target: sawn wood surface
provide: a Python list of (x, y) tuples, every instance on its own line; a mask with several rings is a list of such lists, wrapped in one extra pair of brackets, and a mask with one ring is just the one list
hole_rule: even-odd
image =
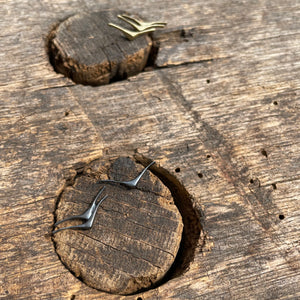
[[(299, 202), (300, 172), (299, 146), (300, 70), (300, 6), (298, 1), (291, 0), (241, 1), (200, 1), (196, 0), (180, 1), (105, 0), (101, 1), (48, 1), (8, 0), (0, 3), (0, 111), (0, 297), (10, 299), (250, 299), (296, 299), (300, 297), (300, 206)], [(202, 230), (193, 258), (185, 272), (156, 288), (136, 295), (122, 296), (101, 292), (86, 285), (72, 274), (60, 261), (49, 233), (53, 227), (57, 199), (70, 177), (84, 168), (87, 163), (102, 157), (132, 156), (135, 152), (154, 160), (186, 189), (195, 210), (199, 213)], [(99, 87), (77, 85), (52, 69), (47, 52), (47, 37), (54, 24), (75, 13), (95, 11), (116, 8), (142, 16), (146, 20), (160, 20), (168, 22), (167, 28), (155, 31), (154, 38), (160, 44), (155, 66), (126, 80)]]

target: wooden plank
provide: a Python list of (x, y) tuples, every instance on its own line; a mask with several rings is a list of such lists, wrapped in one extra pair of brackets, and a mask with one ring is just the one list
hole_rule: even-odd
[(299, 5), (293, 1), (238, 2), (210, 1), (168, 1), (163, 3), (146, 1), (123, 1), (122, 8), (150, 20), (161, 19), (168, 22), (168, 27), (155, 36), (160, 42), (157, 64), (165, 69), (149, 71), (129, 80), (97, 88), (76, 86), (69, 80), (54, 72), (49, 62), (45, 48), (47, 34), (57, 21), (80, 11), (90, 11), (120, 6), (118, 1), (85, 2), (55, 1), (22, 2), (7, 1), (1, 5), (1, 45), (0, 100), (1, 106), (0, 127), (0, 165), (1, 240), (0, 295), (11, 299), (29, 298), (96, 299), (120, 299), (119, 295), (112, 295), (92, 289), (77, 279), (61, 264), (48, 233), (53, 225), (56, 199), (69, 179), (88, 162), (105, 154), (110, 157), (132, 155), (137, 151), (147, 157), (154, 159), (186, 188), (194, 207), (201, 216), (202, 233), (188, 270), (157, 288), (138, 295), (127, 296), (126, 299), (161, 299), (224, 298), (228, 299), (253, 298), (296, 298), (300, 296), (299, 283), (299, 157), (298, 153), (299, 133)]
[[(219, 1), (215, 3), (212, 1), (193, 3), (189, 8), (188, 12), (189, 16), (185, 15), (183, 11), (183, 17), (190, 22), (184, 26), (180, 26), (181, 22), (177, 22), (177, 25), (172, 23), (172, 30), (155, 33), (155, 38), (160, 47), (156, 62), (157, 67), (163, 67), (223, 58), (238, 57), (243, 61), (248, 61), (248, 67), (254, 55), (256, 61), (265, 59), (266, 54), (270, 58), (274, 55), (284, 55), (281, 51), (282, 43), (286, 42), (290, 43), (293, 38), (299, 36), (299, 6), (296, 2), (292, 1), (277, 1), (269, 2), (264, 4), (251, 1), (246, 4), (240, 1), (232, 1), (229, 3), (225, 1)], [(290, 52), (285, 55), (290, 58), (299, 53), (297, 44), (291, 43), (295, 46), (289, 45)], [(178, 21), (179, 16), (172, 20)], [(280, 67), (276, 64), (276, 68)]]

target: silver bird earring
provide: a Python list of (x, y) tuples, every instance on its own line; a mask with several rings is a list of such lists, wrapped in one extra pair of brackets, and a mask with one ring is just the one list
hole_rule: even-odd
[(148, 166), (144, 168), (140, 174), (135, 178), (129, 181), (125, 181), (107, 180), (101, 180), (97, 182), (100, 183), (115, 183), (125, 185), (127, 187), (132, 188), (136, 188), (137, 185), (141, 178), (150, 167), (154, 164), (155, 164), (155, 160), (148, 165)]
[(55, 227), (61, 223), (70, 220), (77, 219), (81, 219), (86, 221), (85, 223), (77, 225), (65, 227), (58, 229), (53, 231), (52, 234), (54, 234), (62, 230), (71, 229), (80, 229), (84, 230), (92, 228), (95, 217), (95, 216), (100, 205), (108, 196), (107, 195), (102, 198), (96, 205), (96, 203), (105, 188), (104, 186), (98, 193), (89, 208), (82, 214), (68, 217), (60, 221), (55, 223), (54, 226)]

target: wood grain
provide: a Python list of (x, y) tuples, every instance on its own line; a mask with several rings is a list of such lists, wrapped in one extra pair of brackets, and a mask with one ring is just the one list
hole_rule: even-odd
[(144, 35), (132, 41), (127, 40), (121, 32), (109, 26), (110, 22), (126, 28), (128, 24), (123, 24), (116, 16), (125, 12), (118, 10), (106, 10), (97, 12), (78, 14), (71, 16), (54, 27), (54, 29), (50, 32), (48, 44), (50, 60), (56, 71), (61, 73), (70, 78), (77, 83), (91, 85), (96, 85), (107, 84), (112, 81), (121, 80), (137, 74), (142, 71), (147, 63), (152, 44), (150, 36)]
[[(296, 299), (300, 297), (299, 252), (299, 108), (299, 4), (294, 1), (168, 1), (117, 1), (46, 1), (6, 1), (1, 5), (0, 116), (0, 179), (1, 231), (0, 296), (9, 299), (103, 299), (232, 299)], [(53, 226), (55, 205), (58, 196), (72, 177), (91, 161), (104, 155), (114, 157), (131, 155), (137, 151), (154, 160), (185, 187), (195, 210), (199, 213), (203, 229), (193, 259), (185, 272), (154, 289), (135, 295), (122, 297), (98, 291), (87, 286), (68, 271), (60, 261), (48, 233)], [(147, 20), (165, 20), (169, 26), (153, 36), (161, 42), (156, 62), (159, 68), (150, 70), (124, 81), (93, 88), (76, 85), (69, 79), (54, 72), (48, 58), (45, 44), (52, 25), (73, 14), (117, 7), (138, 15)]]
[[(93, 226), (90, 230), (84, 231), (65, 230), (56, 233), (54, 239), (56, 250), (62, 261), (76, 277), (81, 278), (87, 285), (100, 290), (116, 294), (131, 294), (150, 287), (162, 280), (169, 270), (174, 262), (181, 242), (183, 223), (179, 212), (174, 203), (171, 193), (161, 182), (157, 177), (148, 172), (142, 177), (136, 189), (130, 189), (118, 184), (100, 184), (96, 182), (100, 179), (127, 180), (135, 177), (143, 170), (143, 166), (135, 164), (133, 160), (128, 157), (121, 157), (112, 162), (99, 160), (87, 166), (88, 174), (85, 170), (75, 181), (74, 185), (66, 188), (60, 197), (58, 207), (55, 212), (57, 220), (62, 220), (67, 217), (77, 215), (85, 211), (101, 187), (105, 186), (105, 190), (101, 196), (108, 195), (107, 199), (102, 203)], [(77, 224), (72, 221), (61, 223), (60, 228)]]

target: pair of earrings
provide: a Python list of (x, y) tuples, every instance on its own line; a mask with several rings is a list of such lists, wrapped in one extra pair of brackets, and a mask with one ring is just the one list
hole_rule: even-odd
[[(98, 201), (98, 200), (105, 188), (105, 185), (98, 193), (91, 204), (89, 208), (83, 213), (79, 215), (71, 216), (64, 219), (55, 223), (53, 227), (56, 227), (63, 222), (70, 220), (78, 219), (86, 221), (82, 224), (76, 225), (60, 228), (53, 231), (52, 234), (54, 234), (62, 230), (71, 229), (87, 230), (92, 228), (97, 211), (100, 205), (108, 196), (109, 195), (107, 195), (103, 197)], [(136, 188), (137, 185), (141, 178), (145, 173), (155, 162), (153, 160), (148, 166), (143, 169), (137, 177), (129, 181), (102, 180), (97, 182), (100, 183), (114, 183), (121, 184), (127, 187), (132, 188)]]
[(136, 31), (129, 30), (115, 24), (111, 23), (107, 24), (110, 26), (115, 28), (119, 30), (125, 35), (127, 39), (132, 40), (133, 40), (139, 36), (148, 33), (155, 31), (156, 28), (162, 28), (168, 23), (162, 22), (146, 22), (129, 16), (125, 14), (121, 15), (118, 15), (118, 18), (124, 21), (133, 27)]

